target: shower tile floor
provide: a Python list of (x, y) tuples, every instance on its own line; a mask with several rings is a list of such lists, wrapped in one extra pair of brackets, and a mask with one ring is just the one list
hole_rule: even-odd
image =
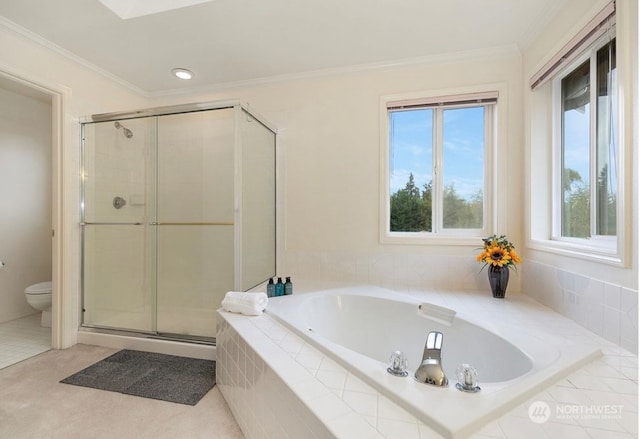
[(128, 438), (145, 439), (177, 439), (188, 438), (245, 439), (216, 385), (194, 406), (185, 405), (60, 383), (62, 379), (114, 353), (116, 349), (78, 344), (66, 350), (52, 350), (0, 370), (0, 438), (48, 438), (73, 439), (90, 437), (94, 439)]
[(4, 368), (51, 349), (51, 328), (44, 328), (40, 326), (41, 316), (40, 312), (25, 317), (6, 322), (0, 323), (0, 369)]

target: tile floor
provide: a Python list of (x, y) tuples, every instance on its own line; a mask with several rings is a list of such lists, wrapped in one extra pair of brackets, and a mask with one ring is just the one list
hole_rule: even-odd
[(0, 323), (0, 369), (21, 361), (51, 349), (51, 328), (44, 328), (40, 326), (41, 314), (37, 313), (25, 317), (6, 322)]
[(74, 439), (78, 438), (107, 439), (147, 439), (180, 439), (185, 438), (244, 439), (242, 434), (219, 390), (216, 385), (196, 406), (184, 405), (59, 383), (60, 380), (114, 353), (116, 349), (78, 344), (66, 350), (52, 350), (0, 370), (0, 438), (23, 439)]

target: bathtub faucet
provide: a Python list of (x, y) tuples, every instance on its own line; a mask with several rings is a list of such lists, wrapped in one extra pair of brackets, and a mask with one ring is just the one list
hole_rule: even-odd
[(448, 381), (442, 368), (441, 359), (441, 350), (443, 339), (443, 333), (431, 330), (427, 336), (421, 363), (414, 375), (415, 379), (419, 382), (442, 387), (448, 386)]

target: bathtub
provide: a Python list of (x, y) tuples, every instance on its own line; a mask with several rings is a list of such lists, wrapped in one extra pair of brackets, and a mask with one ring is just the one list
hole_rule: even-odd
[[(458, 311), (422, 301), (414, 297), (376, 287), (355, 287), (272, 298), (265, 312), (312, 344), (385, 396), (445, 437), (464, 437), (500, 416), (556, 380), (601, 355), (598, 347), (579, 345), (545, 334), (534, 334), (517, 324), (517, 319), (506, 319), (509, 323), (501, 324), (494, 321), (485, 324), (468, 311)], [(420, 383), (413, 379), (414, 370), (420, 365), (427, 334), (431, 331), (443, 332), (442, 364), (449, 381), (449, 387), (438, 387)], [(481, 392), (465, 394), (456, 388), (456, 369), (463, 362), (476, 368)], [(400, 350), (408, 359), (408, 377), (397, 377), (386, 372), (391, 353)]]

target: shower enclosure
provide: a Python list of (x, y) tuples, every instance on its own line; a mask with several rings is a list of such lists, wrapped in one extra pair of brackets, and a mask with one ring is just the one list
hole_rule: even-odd
[(171, 338), (214, 341), (217, 311), (226, 291), (247, 290), (274, 276), (276, 271), (275, 212), (275, 129), (239, 102), (220, 102), (153, 109), (126, 113), (94, 115), (82, 121), (82, 195), (81, 213), (82, 245), (82, 326), (92, 328), (121, 330)]

